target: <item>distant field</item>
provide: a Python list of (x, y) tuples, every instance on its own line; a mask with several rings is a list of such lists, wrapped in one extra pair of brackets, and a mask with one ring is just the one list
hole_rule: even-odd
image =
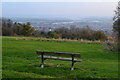
[[(54, 41), (50, 41), (32, 40), (17, 40), (15, 39), (20, 37), (3, 37), (2, 47), (3, 52), (2, 53), (2, 58), (3, 63), (2, 68), (3, 69), (2, 76), (4, 78), (118, 78), (118, 56), (117, 54), (112, 52), (108, 52), (104, 50), (104, 44), (87, 43), (73, 42), (66, 42), (62, 41), (60, 42)], [(41, 69), (39, 66), (41, 62), (41, 60), (37, 58), (36, 50), (45, 51), (65, 52), (81, 53), (81, 58), (85, 61), (75, 63), (75, 70), (72, 71), (70, 70), (71, 66), (71, 61), (52, 60), (49, 59), (45, 61), (45, 68)], [(23, 37), (27, 39), (29, 38), (30, 39), (32, 37)]]

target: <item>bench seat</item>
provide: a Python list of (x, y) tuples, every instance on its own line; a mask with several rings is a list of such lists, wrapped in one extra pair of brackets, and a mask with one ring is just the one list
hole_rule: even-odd
[[(72, 59), (70, 58), (64, 58), (58, 57), (48, 56), (44, 56), (44, 59), (50, 59), (61, 60), (68, 61), (72, 61)], [(81, 59), (74, 59), (74, 62), (80, 62), (84, 60)], [(41, 58), (41, 56), (37, 56), (40, 58)]]

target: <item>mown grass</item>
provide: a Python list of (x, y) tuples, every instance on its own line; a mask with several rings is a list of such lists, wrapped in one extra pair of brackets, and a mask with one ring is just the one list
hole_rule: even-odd
[[(50, 41), (24, 40), (18, 40), (14, 39), (17, 37), (3, 37), (2, 44), (2, 51), (3, 49), (2, 56), (3, 63), (2, 68), (3, 69), (2, 76), (4, 78), (118, 78), (118, 54), (117, 54), (114, 52), (108, 52), (104, 50), (104, 44), (87, 43), (73, 42), (60, 42)], [(81, 53), (81, 58), (85, 61), (75, 63), (75, 70), (72, 71), (70, 70), (71, 66), (71, 62), (69, 61), (51, 60), (49, 59), (45, 61), (45, 68), (42, 69), (40, 68), (39, 67), (41, 60), (38, 58), (36, 57), (39, 56), (35, 53), (36, 51), (37, 50), (43, 51), (47, 51), (62, 52)], [(26, 38), (31, 38), (29, 37), (23, 37)]]

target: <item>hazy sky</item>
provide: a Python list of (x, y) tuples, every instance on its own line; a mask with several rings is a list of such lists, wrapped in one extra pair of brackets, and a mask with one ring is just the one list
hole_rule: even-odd
[(120, 0), (0, 0), (3, 2), (118, 2)]
[(5, 17), (28, 17), (33, 18), (50, 17), (57, 17), (74, 18), (83, 17), (100, 16), (113, 16), (114, 14), (114, 10), (116, 9), (117, 3), (118, 2), (3, 2), (2, 5), (2, 16)]

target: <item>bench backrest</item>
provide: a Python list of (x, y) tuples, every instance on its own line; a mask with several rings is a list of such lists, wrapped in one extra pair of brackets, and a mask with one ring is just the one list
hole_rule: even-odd
[(71, 57), (73, 55), (75, 57), (80, 57), (80, 53), (71, 53), (59, 52), (53, 52), (41, 51), (36, 51), (38, 55), (39, 54), (40, 55), (41, 54), (54, 56), (66, 56)]

